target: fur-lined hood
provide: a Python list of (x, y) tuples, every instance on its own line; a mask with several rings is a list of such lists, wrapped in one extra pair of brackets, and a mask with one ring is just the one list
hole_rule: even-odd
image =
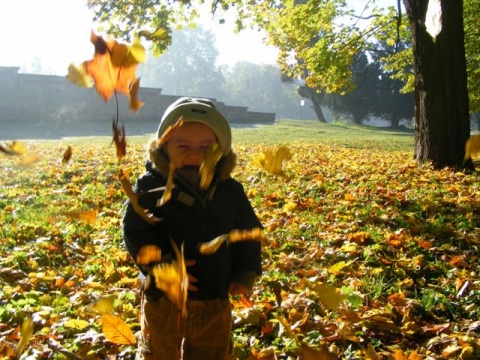
[[(163, 147), (158, 145), (158, 141), (154, 139), (151, 142), (148, 149), (148, 159), (152, 164), (153, 168), (159, 173), (166, 179), (167, 179), (169, 172), (169, 162)], [(231, 174), (236, 165), (237, 156), (234, 152), (230, 150), (227, 154), (222, 157), (217, 164), (214, 179), (217, 180), (224, 180), (231, 177)]]

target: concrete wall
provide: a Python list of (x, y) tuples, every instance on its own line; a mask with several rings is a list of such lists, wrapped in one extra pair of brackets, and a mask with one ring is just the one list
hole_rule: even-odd
[[(13, 126), (20, 127), (32, 125), (44, 125), (64, 127), (82, 127), (99, 122), (111, 123), (116, 114), (116, 104), (113, 96), (106, 104), (93, 87), (92, 89), (81, 88), (68, 82), (64, 76), (19, 74), (19, 67), (0, 67), (0, 126)], [(146, 124), (150, 130), (158, 124), (159, 118), (169, 104), (176, 100), (179, 96), (162, 94), (162, 89), (152, 88), (139, 88), (139, 99), (145, 103), (141, 109), (136, 113), (131, 112), (128, 108), (127, 98), (122, 94), (118, 94), (119, 110), (119, 122), (124, 124), (128, 131), (129, 124), (133, 125)], [(248, 108), (225, 104), (212, 98), (218, 108), (232, 124), (267, 124), (275, 122), (275, 113), (248, 112)]]

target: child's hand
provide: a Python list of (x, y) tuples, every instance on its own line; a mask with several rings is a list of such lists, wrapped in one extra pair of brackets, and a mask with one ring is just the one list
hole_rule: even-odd
[(140, 250), (137, 255), (136, 260), (137, 264), (140, 265), (147, 265), (151, 263), (160, 261), (161, 259), (161, 250), (158, 246), (154, 245), (148, 245), (141, 247)]
[(230, 295), (244, 295), (248, 293), (249, 291), (249, 289), (245, 286), (241, 284), (236, 282), (232, 282), (229, 286), (228, 291)]

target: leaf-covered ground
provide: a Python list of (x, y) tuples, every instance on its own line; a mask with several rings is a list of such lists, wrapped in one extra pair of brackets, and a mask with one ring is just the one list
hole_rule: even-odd
[[(468, 174), (449, 169), (434, 171), (427, 167), (420, 169), (413, 163), (413, 136), (350, 127), (342, 134), (332, 135), (339, 127), (308, 124), (301, 128), (281, 124), (271, 128), (234, 131), (234, 144), (240, 160), (235, 175), (242, 183), (266, 230), (267, 240), (263, 245), (263, 275), (248, 298), (234, 298), (234, 352), (237, 359), (476, 359), (480, 357), (480, 281), (479, 276), (480, 202), (478, 173)], [(0, 284), (0, 358), (14, 359), (18, 348), (26, 340), (21, 359), (73, 359), (73, 354), (82, 359), (133, 359), (135, 346), (114, 344), (105, 338), (100, 320), (99, 299), (115, 299), (112, 314), (122, 319), (134, 332), (139, 330), (139, 314), (137, 272), (121, 241), (121, 217), (125, 198), (117, 174), (120, 167), (129, 173), (132, 182), (142, 173), (147, 137), (127, 139), (127, 157), (118, 163), (110, 139), (100, 138), (26, 142), (28, 154), (41, 156), (36, 162), (21, 166), (21, 158), (0, 153)], [(277, 142), (287, 145), (294, 156), (285, 166), (286, 177), (273, 176), (254, 166), (251, 158)], [(32, 336), (27, 337), (20, 327), (29, 318), (33, 319)], [(69, 144), (74, 153), (67, 165), (62, 165), (62, 157)]]

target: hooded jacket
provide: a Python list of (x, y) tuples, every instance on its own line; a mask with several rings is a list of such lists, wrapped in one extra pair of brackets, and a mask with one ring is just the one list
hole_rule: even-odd
[[(255, 277), (261, 274), (261, 247), (259, 241), (243, 241), (231, 244), (223, 243), (215, 253), (210, 255), (202, 255), (198, 249), (201, 243), (210, 241), (233, 230), (248, 230), (262, 227), (251, 206), (241, 184), (229, 176), (236, 163), (236, 155), (231, 151), (218, 162), (212, 184), (206, 191), (201, 191), (180, 175), (180, 171), (176, 170), (172, 195), (169, 201), (158, 208), (157, 204), (163, 193), (162, 187), (166, 184), (169, 168), (168, 161), (162, 148), (157, 147), (154, 140), (149, 150), (149, 159), (146, 165), (146, 172), (138, 179), (135, 190), (140, 205), (162, 220), (152, 225), (144, 221), (135, 211), (129, 202), (123, 219), (123, 233), (126, 246), (134, 260), (141, 247), (147, 245), (158, 245), (162, 251), (162, 261), (174, 257), (170, 241), (174, 241), (178, 247), (184, 246), (184, 257), (188, 260), (195, 260), (195, 265), (187, 267), (187, 272), (198, 279), (196, 291), (189, 291), (188, 298), (194, 300), (209, 300), (228, 297), (228, 286), (232, 280), (251, 288)], [(147, 274), (148, 268), (139, 267), (143, 274)], [(149, 289), (154, 293), (157, 289)]]

